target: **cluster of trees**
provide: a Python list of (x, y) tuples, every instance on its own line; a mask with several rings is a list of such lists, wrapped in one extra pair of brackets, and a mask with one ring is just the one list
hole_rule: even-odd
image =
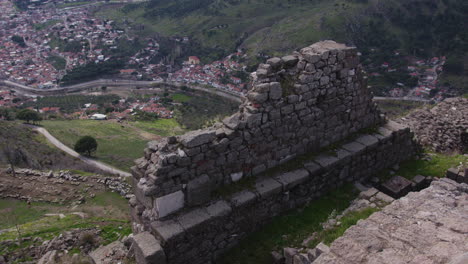
[(65, 75), (61, 80), (61, 84), (66, 85), (73, 84), (85, 81), (89, 81), (98, 78), (102, 77), (104, 75), (116, 74), (125, 64), (123, 60), (117, 59), (110, 59), (110, 60), (97, 64), (93, 62), (88, 63), (85, 65), (77, 67), (72, 70)]
[(17, 35), (13, 35), (11, 38), (11, 40), (19, 45), (19, 46), (24, 48), (25, 46), (26, 48), (26, 45), (23, 37)]

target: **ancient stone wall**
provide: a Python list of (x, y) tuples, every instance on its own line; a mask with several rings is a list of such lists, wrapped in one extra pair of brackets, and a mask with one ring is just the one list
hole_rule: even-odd
[(251, 177), (285, 162), (303, 153), (316, 151), (363, 129), (381, 124), (383, 120), (376, 108), (362, 71), (356, 49), (329, 40), (315, 44), (289, 56), (269, 59), (266, 64), (261, 64), (253, 77), (252, 86), (238, 113), (225, 119), (222, 123), (208, 129), (190, 132), (182, 136), (167, 138), (159, 142), (151, 142), (145, 152), (145, 157), (137, 161), (137, 166), (132, 168), (136, 201), (142, 213), (140, 218), (146, 223), (166, 217), (184, 208), (202, 205), (210, 201), (212, 191), (221, 186), (228, 185), (245, 177)]
[(329, 152), (318, 154), (315, 158), (305, 161), (294, 170), (289, 172), (275, 174), (270, 176), (264, 175), (259, 176), (254, 183), (243, 190), (214, 199), (210, 203), (194, 208), (187, 209), (164, 220), (148, 221), (142, 216), (145, 209), (135, 199), (131, 199), (132, 211), (132, 216), (137, 226), (145, 227), (146, 233), (151, 233), (158, 241), (158, 250), (140, 259), (138, 263), (146, 263), (142, 259), (157, 259), (156, 263), (183, 264), (189, 263), (196, 264), (214, 263), (217, 258), (227, 250), (234, 246), (251, 232), (259, 228), (273, 217), (291, 209), (296, 208), (310, 202), (331, 190), (347, 182), (359, 181), (366, 179), (384, 168), (390, 167), (412, 156), (415, 150), (412, 141), (413, 134), (408, 129), (394, 122), (390, 122), (376, 130), (373, 134), (364, 134), (344, 142), (335, 148), (333, 153)]

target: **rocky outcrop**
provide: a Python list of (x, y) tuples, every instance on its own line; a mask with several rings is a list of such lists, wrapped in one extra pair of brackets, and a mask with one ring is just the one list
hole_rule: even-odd
[(462, 255), (468, 251), (468, 192), (468, 185), (457, 183), (449, 179), (433, 181), (430, 187), (418, 192), (413, 192), (387, 206), (380, 212), (375, 213), (366, 220), (359, 221), (358, 224), (348, 229), (343, 236), (331, 244), (330, 251), (319, 256), (312, 264), (349, 263), (361, 264), (366, 263), (459, 263), (458, 261), (467, 257)]
[(417, 110), (405, 117), (401, 119), (403, 123), (407, 124), (415, 134), (418, 141), (423, 145), (428, 147), (437, 152), (464, 152), (468, 151), (468, 98), (448, 98), (434, 107)]

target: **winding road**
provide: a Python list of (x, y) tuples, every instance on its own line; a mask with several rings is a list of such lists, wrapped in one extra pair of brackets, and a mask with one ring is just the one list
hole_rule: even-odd
[(115, 168), (111, 166), (101, 162), (92, 159), (81, 155), (61, 142), (56, 138), (49, 133), (46, 129), (41, 127), (30, 125), (33, 130), (37, 131), (46, 137), (48, 141), (61, 150), (72, 156), (77, 158), (81, 160), (87, 164), (99, 169), (105, 172), (115, 175), (126, 177), (131, 177), (131, 174)]

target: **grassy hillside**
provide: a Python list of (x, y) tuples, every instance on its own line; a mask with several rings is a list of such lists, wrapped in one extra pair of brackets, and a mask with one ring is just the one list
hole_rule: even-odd
[(162, 119), (152, 122), (132, 122), (121, 124), (111, 121), (79, 120), (65, 120), (43, 121), (42, 124), (49, 132), (65, 144), (72, 148), (78, 139), (83, 136), (89, 135), (95, 137), (98, 143), (98, 148), (95, 156), (100, 160), (123, 170), (128, 170), (134, 164), (133, 161), (143, 155), (143, 151), (148, 141), (154, 140), (164, 136), (179, 134), (183, 131), (175, 120), (169, 120)]
[(48, 142), (45, 137), (28, 127), (17, 122), (0, 120), (0, 167), (4, 167), (8, 166), (8, 162), (5, 151), (10, 150), (14, 151), (16, 159), (16, 167), (25, 167), (37, 169), (70, 169), (94, 172), (98, 172), (96, 169), (85, 164), (78, 159), (72, 157), (57, 149)]
[(282, 54), (322, 39), (329, 39), (356, 44), (362, 51), (373, 47), (394, 49), (401, 48), (411, 54), (429, 55), (449, 52), (456, 53), (464, 53), (467, 49), (466, 16), (468, 12), (468, 3), (463, 0), (342, 0), (206, 0), (153, 0), (146, 3), (132, 4), (109, 10), (103, 10), (98, 14), (110, 17), (127, 26), (138, 29), (137, 33), (141, 35), (150, 35), (156, 32), (166, 36), (190, 36), (203, 46), (208, 48), (220, 48), (230, 51), (238, 47), (247, 49), (252, 56), (259, 53)]

